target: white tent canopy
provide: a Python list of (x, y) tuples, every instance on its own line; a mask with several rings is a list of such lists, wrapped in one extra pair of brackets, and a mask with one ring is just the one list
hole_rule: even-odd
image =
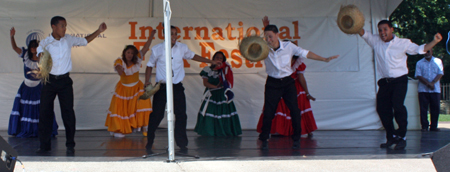
[[(325, 130), (352, 129), (356, 130), (369, 129), (379, 129), (381, 125), (375, 109), (376, 81), (372, 49), (358, 36), (343, 34), (338, 28), (335, 20), (341, 5), (356, 4), (366, 17), (365, 30), (376, 33), (377, 22), (388, 17), (402, 0), (362, 0), (358, 1), (340, 0), (287, 0), (283, 1), (259, 0), (207, 0), (180, 0), (171, 2), (172, 14), (172, 24), (179, 28), (180, 42), (187, 44), (196, 53), (209, 58), (217, 50), (225, 50), (230, 63), (234, 64), (235, 78), (235, 102), (243, 129), (255, 129), (263, 106), (263, 96), (265, 80), (264, 63), (247, 63), (236, 51), (239, 38), (245, 36), (247, 32), (254, 33), (261, 32), (262, 26), (261, 18), (267, 15), (272, 23), (278, 26), (286, 39), (297, 41), (300, 46), (323, 56), (340, 55), (338, 59), (328, 63), (306, 60), (307, 69), (305, 74), (311, 94), (318, 99), (312, 105), (318, 128)], [(108, 30), (87, 46), (73, 48), (72, 54), (73, 66), (71, 76), (74, 81), (75, 111), (77, 118), (77, 129), (105, 129), (104, 123), (112, 95), (119, 77), (114, 71), (113, 62), (121, 53), (125, 44), (139, 45), (147, 39), (149, 27), (158, 30), (157, 37), (151, 45), (162, 43), (162, 35), (158, 35), (163, 15), (162, 0), (81, 0), (77, 1), (45, 0), (26, 1), (22, 0), (0, 0), (0, 46), (2, 63), (0, 63), (0, 115), (0, 130), (7, 129), (9, 117), (17, 90), (23, 79), (23, 63), (11, 48), (9, 37), (9, 28), (16, 27), (16, 41), (19, 46), (24, 46), (27, 35), (35, 34), (45, 37), (51, 33), (50, 22), (51, 17), (58, 15), (65, 17), (69, 26), (66, 33), (82, 37), (96, 30), (101, 22), (106, 22)], [(194, 128), (204, 88), (199, 73), (203, 66), (196, 62), (187, 61), (186, 76), (183, 82), (187, 99), (188, 128)], [(58, 101), (54, 101), (58, 123), (62, 126)], [(145, 65), (143, 65), (141, 79), (143, 80)]]

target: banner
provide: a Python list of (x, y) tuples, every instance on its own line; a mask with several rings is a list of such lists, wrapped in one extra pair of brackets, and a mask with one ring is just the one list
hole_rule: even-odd
[[(161, 43), (164, 39), (162, 18), (143, 18), (119, 19), (97, 18), (93, 19), (85, 18), (66, 18), (68, 24), (66, 33), (78, 37), (85, 37), (95, 31), (101, 22), (106, 22), (108, 29), (85, 47), (74, 47), (72, 51), (73, 73), (114, 73), (113, 64), (114, 60), (120, 56), (125, 46), (131, 44), (140, 49), (147, 40), (152, 29), (157, 31), (151, 46)], [(238, 50), (239, 40), (248, 35), (263, 35), (263, 26), (260, 19), (223, 19), (173, 18), (171, 24), (177, 27), (178, 35), (178, 41), (185, 44), (198, 55), (209, 58), (217, 51), (224, 52), (235, 73), (257, 73), (264, 72), (264, 61), (256, 62), (250, 62), (243, 58)], [(304, 61), (308, 67), (308, 71), (359, 71), (358, 50), (358, 36), (344, 34), (338, 29), (334, 18), (318, 17), (320, 18), (293, 18), (271, 19), (271, 24), (277, 25), (279, 29), (279, 36), (281, 40), (289, 40), (297, 43), (301, 47), (312, 51), (324, 57), (335, 55), (341, 55), (338, 59), (328, 63), (309, 60)], [(22, 72), (21, 61), (10, 57), (17, 57), (16, 53), (11, 49), (9, 38), (9, 29), (15, 26), (16, 33), (15, 38), (19, 47), (26, 46), (26, 42), (32, 39), (43, 39), (51, 34), (50, 18), (17, 18), (7, 19), (3, 18), (0, 37), (3, 41), (0, 45), (2, 59), (7, 59), (5, 63), (0, 63), (0, 72)], [(188, 60), (184, 62), (186, 73), (198, 73), (208, 64)], [(146, 63), (151, 53), (147, 53), (144, 58)], [(141, 72), (145, 72), (145, 62), (141, 70)]]

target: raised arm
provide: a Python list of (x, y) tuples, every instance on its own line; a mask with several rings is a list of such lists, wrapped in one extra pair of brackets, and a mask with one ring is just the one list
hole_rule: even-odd
[(322, 57), (316, 54), (311, 51), (309, 51), (306, 57), (309, 59), (320, 61), (328, 62), (340, 56), (338, 55), (333, 56), (326, 58)]
[(208, 63), (219, 66), (221, 65), (221, 62), (215, 61), (213, 61), (209, 59), (202, 57), (196, 54), (195, 54), (193, 58), (191, 59), (195, 61)]
[(361, 29), (358, 34), (361, 36), (363, 36), (365, 32), (365, 30), (363, 29)]
[(153, 39), (156, 32), (156, 30), (152, 30), (148, 39), (144, 46), (142, 47), (141, 52), (142, 56), (146, 56), (145, 55), (148, 51)]
[(267, 16), (263, 16), (265, 17), (262, 19), (263, 26), (265, 27), (270, 24), (270, 21)]
[(436, 33), (434, 36), (434, 38), (430, 43), (426, 44), (424, 48), (424, 52), (428, 52), (426, 51), (430, 50), (438, 43), (442, 40), (442, 35), (440, 33)]
[(21, 53), (22, 55), (22, 49), (18, 47), (15, 41), (15, 37), (14, 39), (15, 33), (15, 29), (13, 26), (10, 31), (10, 35), (11, 43), (13, 49), (16, 53), (20, 55)]
[(100, 33), (104, 32), (107, 28), (107, 27), (105, 23), (101, 23), (98, 29), (93, 33), (85, 37), (85, 39), (86, 39), (88, 43), (95, 39)]

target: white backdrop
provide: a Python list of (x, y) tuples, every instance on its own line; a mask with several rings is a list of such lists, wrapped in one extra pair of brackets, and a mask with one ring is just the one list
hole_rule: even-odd
[[(261, 17), (268, 15), (271, 23), (278, 26), (283, 36), (295, 41), (301, 46), (323, 56), (340, 55), (338, 59), (328, 63), (306, 60), (306, 76), (311, 94), (317, 98), (312, 107), (319, 129), (325, 130), (346, 129), (379, 129), (381, 125), (375, 110), (376, 76), (374, 72), (374, 66), (372, 49), (357, 35), (344, 35), (338, 28), (335, 21), (340, 6), (352, 3), (358, 5), (366, 17), (365, 29), (371, 32), (379, 20), (386, 18), (402, 0), (389, 1), (385, 0), (374, 1), (370, 0), (353, 1), (339, 0), (334, 1), (324, 0), (290, 0), (277, 4), (269, 0), (231, 0), (227, 1), (213, 0), (206, 1), (196, 0), (172, 1), (172, 24), (180, 28), (180, 42), (187, 44), (194, 52), (208, 58), (217, 50), (225, 50), (235, 73), (235, 102), (243, 129), (255, 129), (263, 104), (264, 85), (266, 76), (263, 63), (254, 63), (246, 62), (237, 51), (238, 39), (246, 34), (249, 29), (253, 33), (262, 29)], [(110, 0), (95, 0), (63, 1), (59, 0), (11, 1), (1, 0), (0, 5), (0, 39), (5, 41), (0, 42), (1, 57), (0, 70), (0, 122), (0, 129), (7, 129), (13, 99), (23, 78), (23, 64), (12, 49), (9, 40), (9, 28), (16, 27), (16, 44), (23, 46), (28, 35), (40, 35), (44, 38), (51, 33), (50, 20), (55, 14), (67, 18), (68, 28), (66, 33), (82, 37), (96, 30), (101, 22), (106, 22), (108, 29), (98, 38), (84, 47), (77, 47), (72, 50), (73, 69), (70, 76), (74, 79), (75, 111), (77, 118), (77, 129), (105, 129), (104, 122), (115, 85), (120, 79), (113, 69), (113, 61), (119, 56), (125, 45), (130, 44), (139, 45), (146, 41), (149, 31), (141, 28), (151, 27), (157, 30), (156, 38), (151, 45), (159, 44), (163, 39), (158, 26), (162, 21), (162, 1), (135, 0), (130, 1)], [(186, 89), (188, 122), (188, 128), (194, 128), (204, 86), (198, 74), (202, 68), (198, 62), (186, 61), (190, 65), (186, 69), (187, 74), (183, 82)], [(58, 122), (62, 126), (58, 103), (55, 103)], [(142, 81), (145, 67), (141, 69)], [(415, 113), (413, 105), (413, 111), (408, 107), (409, 113)]]

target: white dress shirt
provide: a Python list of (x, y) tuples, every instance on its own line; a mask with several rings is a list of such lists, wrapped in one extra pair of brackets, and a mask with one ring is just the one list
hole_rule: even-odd
[(394, 78), (402, 76), (408, 73), (407, 62), (407, 56), (405, 53), (412, 55), (419, 54), (425, 54), (424, 49), (425, 44), (419, 46), (408, 39), (401, 38), (395, 37), (389, 42), (384, 42), (378, 35), (374, 35), (365, 31), (364, 35), (361, 37), (373, 48), (376, 55), (377, 69), (380, 78)]
[[(438, 58), (433, 57), (432, 56), (430, 61), (429, 61), (424, 58), (418, 61), (416, 65), (416, 68), (415, 77), (421, 76), (423, 77), (429, 82), (433, 81), (437, 75), (442, 74), (443, 76), (443, 67), (442, 60)], [(419, 81), (418, 88), (418, 92), (431, 93), (439, 93), (441, 92), (440, 85), (440, 81), (436, 82), (434, 85), (435, 89), (433, 90), (426, 86), (426, 85)]]
[[(179, 42), (176, 42), (172, 49), (172, 67), (173, 79), (172, 77), (173, 84), (178, 84), (184, 79), (185, 75), (184, 67), (184, 63), (183, 59), (188, 59), (188, 60), (192, 59), (196, 54), (190, 50), (187, 45)], [(156, 82), (166, 83), (166, 67), (165, 46), (164, 42), (156, 45), (152, 47), (151, 51), (151, 55), (147, 64), (148, 67), (156, 68)]]
[(306, 56), (309, 52), (309, 51), (297, 46), (289, 41), (280, 41), (279, 39), (279, 44), (280, 46), (275, 52), (271, 47), (269, 53), (268, 58), (265, 59), (266, 71), (267, 74), (271, 77), (279, 79), (286, 77), (291, 75), (294, 71), (291, 66), (293, 66), (291, 64), (292, 56), (296, 55), (300, 58), (306, 58)]
[(57, 40), (51, 35), (45, 38), (44, 40), (40, 41), (40, 45), (37, 49), (37, 54), (42, 53), (44, 48), (50, 53), (53, 62), (52, 69), (49, 74), (56, 75), (61, 75), (70, 72), (72, 68), (71, 54), (71, 50), (73, 46), (86, 46), (88, 42), (85, 38), (75, 37), (67, 34), (59, 40)]

